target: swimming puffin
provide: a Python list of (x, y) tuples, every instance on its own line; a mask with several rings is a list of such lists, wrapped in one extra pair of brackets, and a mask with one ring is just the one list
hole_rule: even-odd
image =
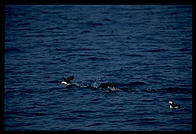
[(170, 104), (169, 108), (172, 109), (179, 109), (181, 107), (178, 105), (173, 103), (173, 101), (169, 101), (168, 103)]
[(71, 85), (71, 82), (70, 81), (74, 79), (74, 76), (69, 76), (71, 77), (64, 78), (64, 79), (61, 83), (61, 84), (70, 85)]
[(100, 88), (106, 88), (112, 91), (116, 91), (117, 90), (116, 85), (117, 84), (113, 82), (111, 83), (102, 83), (97, 87)]

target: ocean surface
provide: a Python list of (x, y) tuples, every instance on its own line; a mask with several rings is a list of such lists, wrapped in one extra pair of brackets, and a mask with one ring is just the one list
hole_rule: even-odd
[[(192, 5), (5, 5), (5, 42), (4, 83), (4, 130), (55, 130), (62, 131), (74, 130), (135, 131), (149, 131), (153, 130), (168, 131), (192, 131)], [(119, 90), (113, 91), (97, 88), (102, 83), (108, 83), (115, 82)], [(64, 77), (68, 77), (74, 75), (73, 86), (66, 86), (60, 84)], [(180, 109), (170, 109), (168, 101), (170, 100), (180, 105)]]

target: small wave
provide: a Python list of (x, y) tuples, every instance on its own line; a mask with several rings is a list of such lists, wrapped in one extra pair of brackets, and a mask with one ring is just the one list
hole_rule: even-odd
[(153, 49), (149, 50), (144, 51), (146, 52), (163, 52), (168, 50), (166, 49)]
[(158, 92), (171, 93), (192, 93), (192, 90), (185, 88), (171, 87), (166, 87), (168, 88), (153, 89), (146, 89), (143, 91), (150, 92), (152, 93), (153, 92)]
[(151, 99), (143, 99), (140, 101), (145, 102), (153, 102), (155, 100)]
[(58, 117), (54, 119), (61, 120), (77, 120), (79, 118), (71, 116), (69, 117)]
[(108, 60), (104, 58), (95, 57), (91, 57), (88, 59), (96, 61), (99, 60)]
[(5, 112), (5, 113), (7, 116), (7, 118), (11, 118), (12, 115), (15, 115), (22, 116), (30, 117), (35, 114), (31, 112), (26, 112), (21, 109), (20, 111), (18, 110)]
[[(50, 92), (62, 89), (57, 87), (51, 87), (53, 88), (49, 88), (48, 91)], [(44, 92), (46, 91), (41, 91)]]
[(14, 111), (6, 111), (5, 114), (8, 115), (12, 115), (10, 114), (16, 115), (17, 114), (21, 114), (21, 111), (17, 110), (12, 110)]
[(137, 120), (135, 119), (127, 119), (123, 122), (135, 122)]
[(89, 26), (95, 27), (98, 26), (102, 26), (104, 24), (96, 22), (89, 21), (84, 24), (87, 24)]
[(149, 85), (147, 83), (139, 81), (135, 81), (137, 82), (133, 82), (129, 83), (130, 86), (143, 85)]
[(78, 51), (80, 50), (76, 48), (70, 48), (64, 49), (56, 48), (56, 52), (57, 51), (69, 52), (73, 52)]
[(186, 52), (184, 51), (189, 51), (191, 50), (187, 47), (179, 49), (179, 51)]
[(142, 121), (147, 122), (151, 122), (155, 120), (154, 118), (143, 118)]
[(22, 27), (30, 25), (30, 22), (24, 22), (26, 23), (20, 23), (16, 25), (19, 26), (17, 27), (22, 26)]
[(111, 22), (112, 20), (108, 18), (104, 18), (103, 21)]
[(91, 113), (95, 111), (90, 110), (75, 110), (70, 113)]
[(55, 80), (51, 80), (47, 82), (51, 83), (59, 83), (59, 81)]
[(12, 95), (20, 92), (17, 90), (6, 90), (5, 92), (7, 97), (8, 96), (14, 96)]
[(145, 85), (149, 85), (147, 83), (140, 81), (134, 81), (136, 82), (124, 83), (118, 83), (117, 85), (120, 89), (124, 90), (128, 90), (133, 88), (132, 87), (142, 86)]
[(142, 55), (138, 54), (127, 54), (124, 56), (136, 57), (142, 57)]
[(94, 123), (89, 125), (85, 126), (87, 127), (90, 127), (95, 126), (102, 125), (102, 123)]
[(85, 31), (81, 31), (80, 34), (90, 33), (90, 31), (88, 30), (83, 30)]
[(30, 94), (34, 92), (34, 90), (29, 88), (22, 88), (20, 91), (21, 93)]
[(31, 106), (32, 105), (28, 106), (25, 108), (31, 110), (36, 108), (37, 107), (33, 105)]
[(59, 27), (49, 27), (45, 30), (50, 30), (48, 31), (53, 30), (61, 30), (61, 28)]
[(14, 68), (8, 68), (10, 69), (5, 69), (5, 74), (12, 73), (14, 72)]
[(82, 54), (78, 54), (78, 56), (85, 56), (83, 57), (88, 56), (94, 56), (92, 54), (86, 53), (80, 53)]
[(76, 37), (70, 37), (65, 40), (76, 40), (78, 38)]
[(6, 44), (8, 42), (15, 42), (16, 39), (14, 38), (7, 38), (9, 39), (5, 39)]
[(29, 28), (18, 28), (15, 30), (20, 31), (31, 31), (33, 29)]
[(10, 48), (6, 48), (5, 51), (7, 53), (20, 53), (21, 51), (21, 50), (17, 48), (12, 47)]
[(60, 48), (56, 48), (56, 51), (71, 52), (75, 52), (82, 51), (87, 51), (98, 50), (100, 49), (90, 48), (68, 48), (64, 49)]
[(87, 48), (83, 47), (85, 48), (80, 48), (80, 50), (85, 51), (98, 50), (100, 49), (92, 48)]
[(99, 98), (96, 98), (92, 99), (92, 102), (96, 102), (100, 100)]
[(35, 116), (43, 116), (48, 114), (44, 112), (37, 112), (35, 113), (31, 113)]

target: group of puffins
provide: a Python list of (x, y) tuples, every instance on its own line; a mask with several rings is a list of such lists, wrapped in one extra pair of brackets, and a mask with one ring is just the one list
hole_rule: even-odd
[[(119, 89), (116, 87), (116, 83), (112, 82), (113, 83), (102, 83), (97, 87), (100, 88), (105, 88), (110, 90), (111, 91), (115, 91)], [(62, 84), (67, 86), (72, 85), (71, 80), (75, 79), (74, 78), (74, 76), (70, 76), (66, 78), (63, 78), (63, 81), (61, 81), (61, 85)], [(169, 108), (172, 109), (179, 109), (180, 107), (181, 106), (174, 103), (174, 102), (170, 100), (169, 102), (168, 100), (169, 106)]]
[[(115, 91), (119, 89), (116, 87), (116, 83), (112, 82), (113, 83), (102, 83), (96, 88), (103, 88), (111, 90), (109, 91)], [(63, 78), (63, 81), (60, 83), (67, 86), (72, 85), (74, 84), (70, 83), (72, 82), (70, 81), (74, 79), (74, 76), (70, 76), (66, 78)]]

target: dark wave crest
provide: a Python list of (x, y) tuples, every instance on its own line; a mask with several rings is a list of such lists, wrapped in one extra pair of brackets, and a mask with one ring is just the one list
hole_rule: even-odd
[(10, 47), (12, 48), (7, 48), (5, 49), (5, 53), (18, 53), (22, 51), (18, 48)]
[(175, 87), (167, 87), (167, 88), (153, 89), (146, 89), (143, 91), (151, 93), (157, 92), (161, 92), (160, 93), (162, 92), (163, 93), (192, 93), (192, 90), (187, 88)]

